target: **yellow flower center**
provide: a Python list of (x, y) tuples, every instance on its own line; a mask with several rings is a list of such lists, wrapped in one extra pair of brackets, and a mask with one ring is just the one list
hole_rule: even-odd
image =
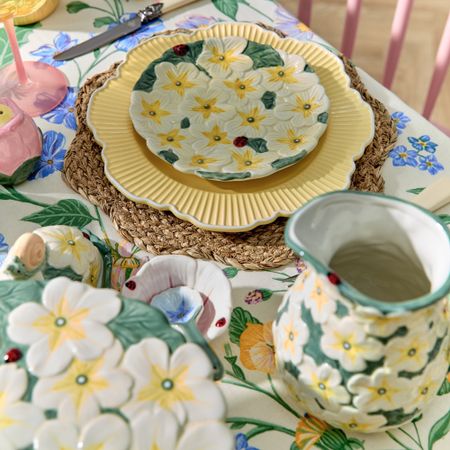
[(291, 110), (302, 114), (305, 118), (310, 117), (313, 111), (317, 109), (320, 105), (320, 104), (315, 102), (315, 97), (312, 97), (308, 99), (303, 99), (299, 96), (296, 96), (296, 103), (293, 109)]
[(212, 97), (208, 98), (204, 98), (196, 95), (195, 99), (197, 106), (192, 107), (192, 111), (199, 112), (203, 118), (208, 119), (214, 113), (220, 113), (226, 111), (216, 105), (219, 99)]
[(186, 139), (186, 137), (182, 135), (179, 129), (174, 129), (167, 133), (159, 133), (158, 136), (160, 139), (160, 146), (171, 145), (169, 146), (179, 149), (183, 148), (181, 143)]
[(212, 55), (208, 60), (210, 62), (218, 65), (225, 70), (229, 69), (230, 65), (242, 58), (236, 53), (236, 49), (230, 49), (222, 53), (217, 47), (210, 48)]
[(256, 129), (259, 129), (263, 121), (267, 116), (261, 112), (258, 106), (251, 108), (251, 110), (247, 112), (237, 112), (242, 119), (241, 126), (249, 126)]
[(10, 121), (13, 117), (14, 115), (12, 109), (7, 106), (3, 104), (0, 104), (0, 126), (4, 125)]
[(292, 128), (287, 130), (287, 135), (286, 135), (276, 140), (281, 144), (283, 144), (288, 146), (290, 150), (294, 151), (298, 149), (298, 147), (305, 143), (306, 140), (304, 135), (300, 134), (294, 129), (293, 130)]
[(141, 101), (142, 110), (141, 114), (142, 116), (149, 119), (157, 124), (161, 124), (161, 118), (170, 115), (170, 112), (162, 109), (159, 99), (152, 103), (149, 103), (144, 100)]
[(254, 86), (255, 82), (255, 77), (250, 77), (245, 79), (241, 79), (239, 78), (233, 81), (229, 81), (225, 80), (224, 83), (227, 87), (233, 90), (239, 99), (244, 99), (249, 92), (253, 92), (258, 89)]
[(206, 131), (201, 133), (208, 139), (208, 142), (207, 147), (216, 147), (217, 145), (226, 144), (231, 144), (231, 142), (228, 138), (227, 132), (220, 129), (219, 125), (215, 124), (210, 131)]
[(216, 163), (218, 160), (214, 158), (209, 157), (202, 155), (194, 155), (191, 159), (191, 165), (195, 167), (207, 168), (212, 164)]
[(276, 67), (267, 68), (266, 70), (269, 75), (269, 82), (277, 82), (281, 81), (287, 84), (294, 84), (298, 82), (294, 75), (297, 68), (293, 67), (276, 66)]
[(247, 170), (251, 166), (257, 168), (263, 163), (263, 158), (259, 157), (254, 154), (252, 150), (247, 150), (242, 153), (232, 152), (232, 158), (236, 161), (237, 165), (239, 171), (243, 171)]
[(172, 70), (168, 70), (167, 75), (170, 81), (169, 83), (163, 86), (163, 90), (174, 91), (179, 95), (184, 96), (186, 89), (188, 89), (197, 86), (197, 83), (192, 82), (189, 78), (188, 72), (184, 71), (178, 74)]

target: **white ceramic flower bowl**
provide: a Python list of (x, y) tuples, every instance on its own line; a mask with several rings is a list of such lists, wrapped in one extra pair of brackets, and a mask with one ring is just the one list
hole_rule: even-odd
[[(122, 294), (126, 297), (136, 299), (151, 304), (154, 297), (170, 289), (184, 286), (198, 292), (201, 296), (203, 301), (203, 307), (197, 319), (197, 325), (200, 331), (207, 339), (211, 340), (222, 334), (228, 328), (232, 306), (231, 299), (231, 287), (229, 281), (223, 272), (216, 264), (179, 255), (169, 255), (167, 256), (157, 256), (142, 266), (143, 267), (122, 286)], [(183, 310), (184, 315), (189, 312)], [(185, 308), (189, 307), (188, 303)]]

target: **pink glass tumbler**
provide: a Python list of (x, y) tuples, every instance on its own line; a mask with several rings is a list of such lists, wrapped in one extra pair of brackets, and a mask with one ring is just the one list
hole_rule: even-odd
[(7, 33), (15, 64), (11, 64), (0, 70), (0, 97), (7, 97), (11, 99), (24, 111), (33, 117), (41, 115), (53, 109), (63, 100), (66, 95), (68, 86), (66, 77), (59, 69), (55, 68), (48, 64), (34, 61), (22, 61), (12, 18), (8, 18), (4, 22), (5, 29)]

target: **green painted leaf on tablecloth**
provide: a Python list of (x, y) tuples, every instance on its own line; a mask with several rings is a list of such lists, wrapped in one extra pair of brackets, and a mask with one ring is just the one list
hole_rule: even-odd
[(255, 152), (259, 153), (263, 153), (268, 152), (267, 144), (265, 139), (259, 138), (249, 138), (248, 141), (248, 146), (250, 146)]
[(29, 215), (22, 218), (23, 221), (26, 221), (36, 223), (42, 226), (57, 225), (64, 225), (73, 226), (81, 228), (84, 227), (96, 219), (92, 216), (86, 206), (80, 201), (73, 199), (65, 199), (57, 202), (56, 204), (48, 206), (35, 213)]
[(229, 331), (230, 341), (238, 346), (240, 343), (240, 337), (243, 332), (246, 328), (248, 323), (257, 324), (262, 323), (257, 319), (249, 312), (240, 307), (234, 308), (232, 313), (230, 322)]
[[(6, 33), (3, 27), (0, 31), (0, 49), (3, 49), (0, 53), (2, 55), (0, 61), (0, 67), (6, 66), (13, 62), (13, 56), (11, 50)], [(41, 27), (41, 23), (39, 22), (30, 26), (22, 27), (15, 27), (16, 35), (19, 46), (21, 46), (28, 42), (29, 35), (31, 34), (34, 29)]]
[(103, 26), (112, 24), (117, 22), (110, 16), (106, 16), (104, 17), (100, 17), (95, 19), (94, 22), (94, 26), (95, 28), (99, 28)]
[(148, 304), (135, 300), (124, 299), (121, 313), (112, 321), (108, 323), (108, 327), (119, 340), (125, 348), (139, 342), (145, 337), (156, 337), (165, 341), (172, 351), (185, 342), (183, 336), (178, 332), (169, 326), (165, 315), (159, 310), (148, 305)]
[(301, 450), (294, 441), (294, 443), (293, 441), (290, 447), (290, 450)]
[(430, 430), (428, 438), (428, 450), (432, 450), (434, 444), (448, 433), (450, 432), (450, 410), (434, 424)]
[(234, 430), (238, 429), (242, 429), (246, 424), (243, 422), (241, 423), (235, 423), (231, 424), (230, 429)]
[(256, 69), (264, 67), (283, 66), (284, 64), (282, 59), (279, 53), (272, 47), (268, 45), (258, 43), (253, 41), (249, 41), (247, 46), (243, 53), (248, 56), (253, 60), (253, 69)]
[(449, 393), (450, 393), (450, 379), (449, 381), (450, 375), (450, 370), (449, 373), (447, 375), (438, 392), (438, 395), (445, 395)]
[(447, 225), (449, 225), (450, 223), (450, 215), (446, 214), (442, 214), (437, 216)]
[(415, 188), (407, 190), (406, 192), (408, 192), (414, 194), (418, 194), (424, 190), (426, 188), (422, 187), (418, 187), (420, 188)]
[(235, 277), (238, 273), (239, 271), (240, 270), (234, 267), (227, 267), (223, 269), (223, 271), (227, 277), (228, 278), (230, 279)]
[(72, 14), (77, 13), (82, 10), (90, 8), (90, 5), (80, 1), (72, 1), (74, 2), (70, 2), (66, 5), (66, 9), (69, 14)]
[(213, 5), (221, 12), (228, 17), (234, 20), (236, 20), (236, 16), (238, 9), (238, 0), (212, 0)]
[(263, 95), (261, 99), (266, 109), (272, 109), (275, 107), (276, 99), (276, 93), (271, 91), (266, 91)]

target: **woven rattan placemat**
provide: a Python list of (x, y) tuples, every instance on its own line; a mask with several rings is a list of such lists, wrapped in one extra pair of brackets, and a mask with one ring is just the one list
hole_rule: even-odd
[[(95, 141), (91, 132), (86, 123), (86, 112), (91, 94), (106, 82), (115, 72), (117, 64), (108, 70), (89, 79), (80, 89), (75, 107), (79, 127), (66, 155), (63, 173), (66, 183), (95, 205), (99, 206), (111, 219), (119, 232), (125, 239), (154, 254), (183, 254), (197, 258), (212, 259), (242, 269), (256, 270), (281, 266), (291, 261), (294, 257), (293, 252), (285, 246), (283, 233), (286, 219), (280, 218), (271, 224), (258, 227), (250, 232), (238, 233), (223, 233), (206, 231), (176, 217), (170, 212), (160, 211), (143, 204), (138, 204), (128, 199), (113, 187), (104, 174), (104, 166), (101, 154), (101, 148)], [(366, 149), (364, 154), (356, 163), (356, 169), (352, 177), (351, 189), (378, 192), (383, 191), (384, 182), (380, 174), (381, 167), (396, 140), (396, 130), (395, 125), (383, 104), (369, 95), (352, 64), (342, 56), (346, 71), (351, 79), (353, 87), (359, 91), (364, 99), (373, 109), (375, 117), (375, 135), (373, 141)]]

